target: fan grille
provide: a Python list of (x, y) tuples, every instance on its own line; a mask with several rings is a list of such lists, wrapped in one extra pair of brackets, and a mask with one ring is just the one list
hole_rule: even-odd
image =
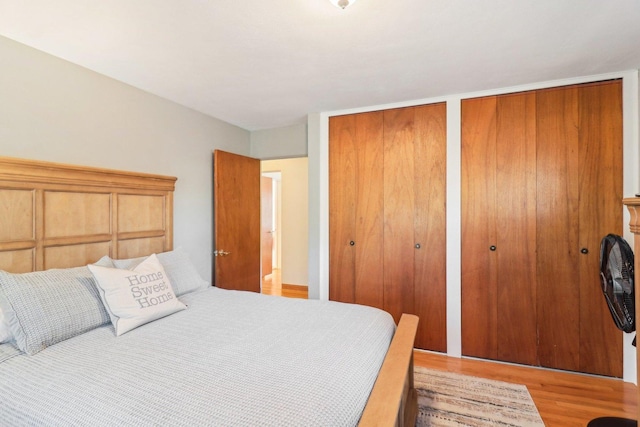
[(634, 258), (633, 253), (627, 242), (621, 237), (610, 233), (601, 241), (600, 264), (600, 270), (602, 289), (610, 311), (617, 327), (625, 332), (631, 332), (635, 330), (635, 303), (634, 280)]

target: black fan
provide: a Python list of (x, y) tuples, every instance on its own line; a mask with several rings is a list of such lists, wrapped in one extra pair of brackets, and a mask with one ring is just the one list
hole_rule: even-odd
[(621, 330), (627, 333), (635, 331), (635, 304), (634, 281), (634, 255), (628, 244), (621, 236), (610, 234), (602, 239), (600, 251), (600, 271), (602, 290), (616, 326)]
[[(610, 234), (602, 239), (600, 251), (600, 274), (603, 293), (614, 321), (618, 329), (628, 333), (635, 331), (635, 303), (634, 280), (634, 255), (628, 244), (621, 236)], [(623, 426), (637, 426), (637, 422), (633, 420), (614, 417), (600, 417), (589, 422), (588, 427)], [(634, 346), (636, 341), (634, 337)]]

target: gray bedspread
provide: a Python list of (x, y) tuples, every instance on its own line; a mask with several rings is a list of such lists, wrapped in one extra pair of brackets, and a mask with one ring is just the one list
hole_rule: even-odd
[(395, 329), (393, 319), (385, 312), (368, 307), (330, 302), (300, 300), (210, 288), (180, 297), (189, 308), (116, 337), (110, 324), (54, 345), (33, 356), (24, 355), (8, 344), (0, 345), (0, 425), (89, 426), (348, 426), (357, 424)]

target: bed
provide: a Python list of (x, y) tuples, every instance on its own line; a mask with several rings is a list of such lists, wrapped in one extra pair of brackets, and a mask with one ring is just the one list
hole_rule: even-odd
[[(404, 314), (397, 326), (386, 312), (369, 307), (325, 301), (297, 300), (215, 288), (199, 277), (186, 252), (173, 246), (173, 194), (177, 178), (0, 157), (0, 306), (8, 337), (0, 336), (0, 418), (9, 425), (414, 425), (417, 399), (413, 387), (413, 344), (418, 318)], [(132, 307), (118, 306), (120, 287), (109, 287), (119, 281), (127, 281), (127, 295), (137, 295), (137, 308), (165, 308), (130, 325), (127, 311)]]

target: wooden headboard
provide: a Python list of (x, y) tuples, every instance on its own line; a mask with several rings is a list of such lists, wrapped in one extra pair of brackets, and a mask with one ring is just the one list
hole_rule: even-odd
[(0, 269), (17, 273), (85, 265), (96, 261), (106, 254), (114, 258), (130, 258), (173, 249), (173, 195), (176, 177), (127, 172), (46, 162), (0, 157)]

